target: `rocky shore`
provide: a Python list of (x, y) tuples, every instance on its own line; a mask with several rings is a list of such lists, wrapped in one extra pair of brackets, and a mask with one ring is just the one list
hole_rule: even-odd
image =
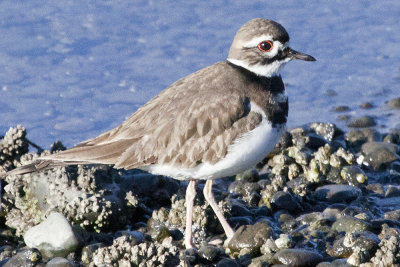
[[(344, 133), (332, 123), (314, 123), (287, 131), (273, 152), (255, 168), (233, 177), (218, 180), (213, 188), (216, 198), (236, 232), (232, 239), (226, 243), (223, 231), (210, 207), (205, 202), (201, 193), (203, 182), (197, 186), (198, 196), (195, 202), (193, 235), (198, 249), (185, 250), (183, 244), (185, 209), (184, 195), (186, 184), (166, 177), (150, 175), (136, 170), (128, 172), (114, 169), (110, 166), (74, 166), (54, 168), (43, 172), (19, 176), (10, 176), (3, 180), (3, 191), (0, 218), (0, 266), (219, 266), (322, 266), (400, 266), (400, 129), (393, 129), (383, 134), (376, 130), (371, 120), (362, 118), (350, 122), (355, 128)], [(9, 130), (0, 141), (0, 166), (7, 171), (32, 161), (41, 153), (53, 153), (66, 148), (59, 142), (54, 143), (50, 151), (29, 152), (29, 142), (24, 128), (20, 126)]]

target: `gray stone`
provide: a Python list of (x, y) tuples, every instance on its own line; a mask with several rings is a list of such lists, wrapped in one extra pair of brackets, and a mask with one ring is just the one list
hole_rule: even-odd
[(360, 219), (353, 217), (349, 216), (345, 216), (338, 219), (334, 222), (332, 226), (332, 230), (336, 230), (338, 232), (343, 232), (350, 233), (364, 231), (368, 231), (372, 228), (371, 224)]
[(376, 126), (376, 123), (374, 118), (370, 116), (363, 116), (352, 119), (347, 125), (348, 127), (357, 128), (361, 128), (372, 127)]
[(60, 257), (58, 257), (51, 259), (46, 265), (46, 267), (74, 267), (75, 265), (75, 264), (68, 260), (64, 258)]
[(33, 248), (31, 249), (24, 250), (20, 252), (19, 252), (7, 261), (3, 266), (4, 267), (20, 267), (22, 266), (27, 267), (31, 267), (35, 266), (39, 263), (40, 263), (42, 258), (41, 254), (37, 249)]
[(387, 102), (387, 104), (390, 108), (395, 109), (400, 109), (400, 97), (396, 98), (395, 98)]
[(44, 257), (49, 258), (58, 257), (56, 256), (65, 257), (70, 253), (76, 250), (79, 244), (78, 240), (71, 226), (64, 216), (60, 213), (52, 212), (48, 218), (38, 225), (31, 228), (26, 232), (24, 236), (24, 240), (28, 247), (35, 248), (39, 249)]
[(316, 252), (303, 249), (285, 249), (276, 253), (272, 259), (273, 264), (282, 264), (295, 267), (310, 266), (315, 266), (320, 262), (321, 262), (323, 258), (320, 254)]
[(352, 201), (356, 199), (361, 195), (361, 191), (359, 188), (352, 186), (348, 185), (336, 184), (332, 184), (330, 185), (325, 185), (317, 188), (315, 192), (315, 197), (319, 200), (333, 203), (342, 202), (348, 202)]
[(272, 207), (278, 210), (281, 209), (285, 209), (292, 212), (301, 211), (302, 209), (298, 202), (294, 199), (290, 193), (282, 191), (277, 191), (272, 197), (270, 201)]
[(233, 251), (239, 251), (242, 249), (258, 250), (266, 241), (267, 239), (271, 237), (272, 232), (271, 228), (268, 223), (269, 222), (264, 221), (260, 221), (253, 225), (243, 225), (239, 227), (230, 241), (229, 240), (228, 247)]
[(365, 157), (364, 161), (374, 169), (376, 170), (380, 168), (387, 167), (392, 161), (396, 160), (400, 160), (400, 156), (396, 153), (400, 153), (400, 147), (396, 144), (380, 142), (369, 142), (362, 145), (361, 151)]

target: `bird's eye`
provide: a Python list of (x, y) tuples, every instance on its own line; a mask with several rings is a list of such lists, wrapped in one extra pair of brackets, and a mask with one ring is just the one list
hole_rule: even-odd
[(258, 46), (257, 46), (260, 51), (264, 52), (268, 52), (272, 50), (273, 48), (273, 43), (270, 41), (263, 41), (259, 43)]

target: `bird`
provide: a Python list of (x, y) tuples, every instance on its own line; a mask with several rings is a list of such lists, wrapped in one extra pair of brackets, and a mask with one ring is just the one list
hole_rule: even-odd
[(257, 18), (245, 23), (237, 32), (230, 47), (227, 59), (197, 71), (177, 81), (146, 103), (117, 127), (64, 151), (40, 157), (34, 162), (7, 172), (6, 175), (30, 173), (58, 166), (77, 164), (110, 164), (119, 169), (140, 169), (153, 174), (168, 176), (181, 181), (188, 181), (185, 199), (186, 203), (186, 225), (183, 245), (188, 249), (195, 247), (192, 238), (192, 218), (194, 201), (196, 194), (196, 181), (205, 180), (203, 192), (205, 198), (215, 213), (221, 224), (229, 241), (235, 234), (216, 202), (212, 190), (213, 181), (218, 178), (235, 175), (253, 167), (267, 156), (277, 143), (285, 129), (288, 113), (288, 98), (280, 73), (281, 68), (290, 60), (316, 61), (314, 57), (289, 48), (289, 35), (282, 25), (272, 20)]

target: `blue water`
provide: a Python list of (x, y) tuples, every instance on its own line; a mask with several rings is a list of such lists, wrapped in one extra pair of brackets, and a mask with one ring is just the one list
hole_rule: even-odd
[[(0, 133), (4, 133), (11, 125), (22, 124), (28, 129), (28, 137), (34, 142), (46, 148), (56, 140), (62, 140), (68, 147), (116, 126), (143, 104), (174, 81), (201, 68), (225, 59), (235, 32), (245, 22), (258, 16), (278, 21), (289, 31), (293, 48), (310, 54), (317, 58), (317, 62), (290, 62), (282, 73), (290, 99), (289, 127), (313, 121), (332, 121), (344, 128), (344, 123), (337, 120), (338, 114), (331, 112), (332, 106), (347, 105), (352, 109), (346, 114), (353, 116), (368, 114), (376, 116), (383, 131), (396, 125), (400, 120), (399, 112), (386, 109), (384, 102), (400, 95), (400, 1), (299, 1), (165, 1), (64, 1), (2, 0), (0, 7)], [(358, 107), (362, 102), (371, 102), (375, 107), (370, 110), (363, 110)]]

